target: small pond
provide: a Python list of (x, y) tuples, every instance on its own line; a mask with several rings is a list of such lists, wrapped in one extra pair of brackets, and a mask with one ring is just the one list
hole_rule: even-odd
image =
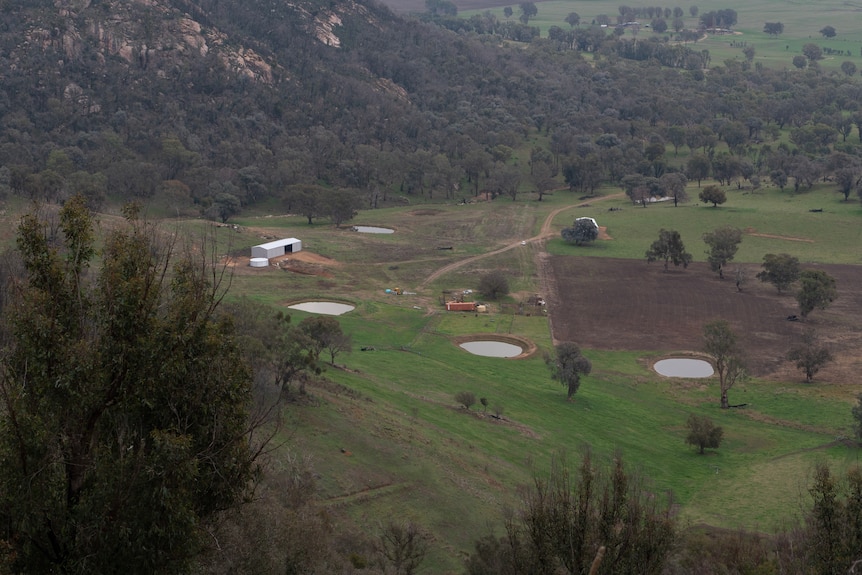
[(697, 359), (673, 358), (657, 361), (654, 366), (655, 371), (662, 375), (669, 377), (704, 378), (712, 376), (714, 372), (712, 365), (708, 361)]
[(389, 228), (370, 226), (354, 226), (353, 229), (358, 232), (362, 233), (385, 234), (390, 234), (394, 233), (394, 230)]
[(311, 313), (327, 315), (341, 315), (355, 309), (355, 306), (347, 304), (332, 302), (315, 301), (311, 302), (306, 302), (290, 305), (288, 309), (294, 309)]
[(490, 357), (508, 358), (517, 356), (523, 353), (523, 348), (513, 344), (497, 341), (483, 341), (471, 341), (460, 344), (459, 347), (475, 355)]

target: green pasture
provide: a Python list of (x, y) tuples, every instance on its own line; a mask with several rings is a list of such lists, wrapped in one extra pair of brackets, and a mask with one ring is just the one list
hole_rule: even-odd
[[(832, 185), (818, 185), (808, 191), (793, 193), (792, 188), (765, 187), (756, 191), (726, 188), (727, 202), (717, 207), (698, 201), (699, 187), (691, 183), (687, 190), (690, 200), (674, 208), (672, 201), (657, 202), (646, 207), (632, 205), (628, 198), (597, 200), (588, 207), (573, 208), (558, 215), (554, 222), (557, 229), (571, 225), (575, 217), (586, 216), (595, 217), (600, 226), (606, 226), (611, 239), (582, 247), (567, 245), (559, 236), (547, 244), (548, 251), (555, 254), (572, 254), (619, 258), (642, 258), (661, 228), (678, 230), (695, 261), (706, 261), (705, 246), (701, 239), (703, 234), (725, 225), (735, 226), (746, 232), (734, 261), (738, 263), (760, 263), (766, 253), (790, 253), (805, 262), (861, 264), (862, 256), (859, 247), (862, 243), (862, 206), (856, 198), (846, 203)], [(617, 189), (608, 189), (607, 193), (618, 193)], [(810, 212), (820, 208), (823, 212)]]
[[(470, 356), (452, 343), (453, 336), (477, 333), (513, 333), (530, 338), (546, 351), (552, 347), (544, 318), (454, 313), (430, 315), (394, 304), (378, 304), (372, 314), (361, 309), (341, 317), (342, 326), (353, 335), (356, 351), (337, 360), (350, 370), (330, 369), (326, 376), (361, 394), (357, 399), (327, 393), (319, 406), (294, 412), (295, 426), (291, 428), (300, 447), (317, 454), (323, 502), (329, 501), (359, 525), (394, 512), (420, 522), (449, 547), (436, 550), (427, 572), (457, 571), (457, 552), (468, 551), (475, 540), (493, 526), (499, 533), (505, 508), (518, 505), (517, 487), (529, 482), (532, 471), (547, 471), (550, 460), (565, 451), (573, 465), (586, 444), (603, 460), (618, 452), (660, 492), (670, 491), (681, 508), (682, 522), (770, 531), (795, 514), (803, 500), (810, 470), (817, 460), (828, 460), (840, 468), (858, 460), (859, 450), (834, 444), (836, 438), (850, 434), (849, 402), (844, 398), (819, 396), (816, 385), (749, 381), (731, 390), (732, 401), (748, 403), (745, 409), (722, 411), (717, 408), (718, 392), (713, 382), (661, 378), (649, 369), (648, 352), (586, 352), (595, 366), (572, 402), (566, 401), (564, 388), (550, 379), (541, 355), (521, 361)], [(723, 447), (702, 457), (684, 443), (686, 418), (689, 413), (707, 414), (726, 429)], [(478, 403), (467, 414), (453, 398), (458, 391), (470, 391), (489, 400), (488, 415)], [(365, 499), (341, 503), (341, 496), (368, 489)], [(497, 404), (504, 407), (502, 423), (489, 416)], [(374, 351), (358, 351), (359, 345), (376, 347)]]
[[(635, 208), (617, 189), (603, 190), (603, 196), (582, 201), (569, 191), (557, 191), (540, 203), (529, 197), (463, 205), (424, 204), (361, 213), (360, 223), (395, 228), (395, 235), (363, 235), (295, 218), (264, 218), (267, 230), (301, 237), (309, 249), (339, 262), (329, 279), (270, 270), (234, 277), (238, 289), (270, 303), (318, 297), (352, 301), (358, 309), (339, 318), (344, 330), (353, 336), (354, 352), (336, 357), (340, 368), (328, 368), (326, 376), (344, 388), (310, 389), (316, 401), (308, 407), (290, 408), (289, 447), (314, 454), (322, 504), (355, 528), (371, 532), (392, 515), (421, 523), (436, 539), (424, 572), (459, 572), (461, 557), (478, 537), (501, 528), (505, 509), (518, 506), (517, 489), (564, 451), (574, 466), (581, 449), (588, 444), (601, 459), (618, 452), (660, 492), (672, 491), (683, 523), (772, 531), (796, 515), (803, 502), (813, 464), (826, 459), (839, 469), (858, 461), (859, 451), (838, 440), (851, 434), (849, 413), (854, 390), (840, 386), (750, 380), (731, 390), (732, 403), (746, 403), (745, 409), (721, 411), (714, 381), (660, 378), (649, 367), (655, 352), (584, 350), (595, 366), (572, 402), (566, 402), (564, 388), (550, 379), (541, 353), (522, 361), (471, 356), (452, 343), (455, 336), (480, 333), (520, 335), (547, 351), (552, 349), (546, 318), (499, 314), (499, 303), (492, 302), (490, 315), (434, 312), (442, 288), (475, 288), (479, 274), (490, 269), (508, 270), (514, 291), (538, 290), (534, 260), (536, 244), (518, 245), (537, 233), (547, 213), (568, 206), (554, 220), (555, 237), (546, 243), (550, 252), (640, 259), (661, 226), (679, 229), (696, 259), (703, 259), (701, 234), (725, 223), (798, 240), (766, 238), (746, 234), (737, 261), (759, 263), (766, 251), (789, 251), (804, 261), (858, 263), (860, 207), (826, 186), (798, 194), (767, 187), (756, 192), (729, 190), (727, 203), (717, 208), (698, 205), (696, 185), (689, 187), (693, 200), (675, 209), (670, 202)], [(722, 448), (702, 457), (684, 443), (686, 417), (692, 412), (709, 415), (726, 430)], [(614, 239), (586, 247), (569, 246), (555, 236), (581, 214), (596, 217)], [(515, 248), (462, 266), (420, 289), (424, 277), (443, 265), (513, 244)], [(488, 399), (487, 413), (478, 402), (468, 414), (453, 399), (460, 390)], [(229, 232), (253, 245), (261, 218), (239, 219), (243, 232)], [(381, 288), (395, 283), (417, 295), (389, 296)], [(436, 251), (444, 232), (453, 240), (453, 251)], [(501, 405), (504, 421), (490, 416)], [(294, 312), (294, 322), (308, 315)]]
[[(548, 321), (540, 315), (515, 316), (500, 312), (500, 302), (490, 302), (491, 314), (444, 313), (438, 303), (442, 289), (476, 289), (479, 276), (490, 268), (507, 270), (513, 292), (531, 293), (539, 289), (535, 258), (542, 242), (519, 243), (537, 235), (548, 213), (563, 208), (553, 221), (553, 237), (544, 244), (551, 253), (640, 259), (662, 226), (679, 230), (695, 260), (704, 259), (701, 235), (725, 223), (747, 229), (736, 261), (758, 264), (765, 252), (790, 252), (806, 262), (859, 263), (862, 209), (858, 201), (844, 202), (833, 186), (819, 185), (805, 194), (769, 187), (757, 191), (728, 189), (728, 203), (713, 209), (698, 202), (696, 183), (687, 190), (692, 199), (675, 209), (670, 201), (643, 207), (633, 206), (618, 188), (603, 189), (599, 197), (587, 199), (561, 189), (538, 203), (532, 195), (466, 204), (405, 202), (404, 206), (363, 212), (351, 223), (395, 228), (392, 235), (362, 234), (293, 216), (237, 217), (237, 229), (189, 221), (190, 235), (209, 237), (213, 253), (248, 257), (250, 246), (272, 237), (298, 236), (307, 252), (332, 259), (325, 276), (237, 266), (230, 277), (232, 297), (245, 296), (278, 309), (299, 299), (329, 299), (354, 303), (356, 310), (338, 318), (353, 341), (353, 353), (339, 355), (324, 374), (332, 383), (311, 386), (302, 406), (289, 406), (281, 439), (287, 451), (311, 455), (319, 487), (319, 501), (345, 529), (373, 533), (390, 518), (416, 520), (434, 539), (423, 573), (460, 573), (463, 558), (477, 538), (502, 528), (505, 511), (519, 506), (518, 490), (564, 451), (573, 466), (587, 444), (601, 460), (618, 453), (660, 493), (673, 492), (682, 523), (773, 531), (797, 514), (803, 503), (813, 464), (824, 459), (839, 469), (858, 462), (860, 451), (840, 440), (851, 434), (850, 407), (856, 390), (826, 383), (746, 381), (731, 390), (731, 403), (746, 403), (746, 408), (720, 411), (715, 381), (661, 378), (649, 368), (656, 352), (584, 350), (594, 366), (571, 403), (563, 387), (551, 380), (541, 354), (552, 349)], [(518, 335), (534, 342), (541, 352), (528, 359), (510, 360), (473, 356), (452, 343), (455, 336), (481, 333)], [(722, 447), (702, 457), (684, 443), (686, 419), (690, 413), (707, 414), (726, 430)], [(562, 243), (558, 230), (584, 215), (595, 217), (613, 238), (580, 248)], [(500, 253), (465, 264), (429, 283), (427, 276), (446, 265), (510, 246)], [(488, 399), (487, 411), (478, 403), (467, 413), (453, 398), (461, 390)], [(416, 295), (388, 295), (384, 288), (398, 286)], [(503, 303), (518, 304), (523, 295), (512, 294)], [(309, 314), (292, 312), (295, 323)], [(502, 407), (502, 421), (490, 416)]]
[[(862, 16), (862, 5), (836, 0), (808, 3), (795, 1), (771, 0), (756, 0), (752, 2), (740, 3), (727, 0), (718, 0), (707, 5), (694, 2), (658, 4), (663, 7), (681, 7), (684, 11), (683, 19), (687, 28), (696, 28), (700, 18), (690, 16), (689, 7), (695, 3), (699, 8), (699, 13), (733, 8), (738, 14), (738, 21), (733, 30), (739, 34), (709, 37), (690, 46), (696, 49), (709, 49), (713, 66), (722, 65), (725, 60), (744, 60), (743, 43), (756, 48), (754, 62), (760, 62), (767, 67), (793, 69), (792, 57), (801, 54), (802, 45), (811, 42), (823, 48), (843, 51), (845, 55), (826, 56), (819, 64), (822, 68), (839, 70), (841, 62), (849, 60), (862, 67)], [(573, 11), (580, 15), (581, 27), (589, 26), (598, 15), (607, 14), (613, 23), (619, 13), (619, 3), (604, 0), (572, 1), (555, 1), (535, 2), (539, 12), (530, 22), (531, 26), (539, 27), (543, 36), (547, 35), (548, 28), (555, 26), (567, 29), (566, 16)], [(505, 20), (503, 9), (509, 5), (513, 10), (512, 20), (517, 20), (519, 13), (519, 2), (500, 2), (488, 10), (501, 20)], [(785, 31), (776, 38), (763, 33), (765, 22), (782, 22)], [(838, 33), (833, 39), (823, 38), (819, 31), (826, 25), (832, 25)], [(659, 36), (643, 26), (638, 33), (638, 39)], [(460, 11), (459, 16), (466, 18), (487, 10)], [(625, 4), (632, 7), (647, 6), (652, 3), (634, 1)], [(673, 17), (666, 22), (671, 26)], [(649, 24), (643, 18), (641, 24)]]

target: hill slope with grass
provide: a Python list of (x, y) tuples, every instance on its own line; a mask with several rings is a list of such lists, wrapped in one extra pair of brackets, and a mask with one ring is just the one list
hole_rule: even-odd
[[(254, 241), (251, 231), (264, 224), (268, 233), (302, 236), (305, 248), (329, 260), (325, 275), (304, 275), (277, 270), (236, 272), (235, 289), (281, 308), (298, 299), (347, 300), (357, 308), (338, 319), (354, 340), (354, 350), (326, 370), (325, 377), (339, 386), (312, 382), (306, 391), (315, 401), (302, 407), (289, 407), (291, 449), (314, 454), (321, 502), (348, 531), (374, 533), (383, 517), (395, 516), (422, 525), (432, 542), (424, 572), (461, 572), (461, 561), (481, 535), (500, 532), (506, 510), (520, 505), (518, 493), (562, 451), (573, 461), (587, 444), (605, 461), (617, 451), (658, 490), (674, 492), (681, 524), (772, 532), (790, 521), (805, 504), (814, 462), (829, 461), (840, 469), (858, 460), (859, 450), (845, 439), (852, 435), (850, 411), (855, 392), (854, 380), (838, 375), (853, 372), (854, 346), (836, 352), (840, 359), (807, 385), (801, 373), (777, 357), (802, 325), (785, 322), (783, 310), (757, 331), (774, 349), (773, 353), (751, 347), (752, 360), (767, 360), (774, 370), (768, 378), (757, 374), (730, 390), (731, 403), (744, 408), (721, 411), (715, 381), (660, 377), (651, 364), (668, 355), (697, 353), (700, 348), (697, 317), (688, 317), (684, 334), (669, 331), (683, 328), (682, 320), (636, 320), (648, 307), (634, 307), (597, 280), (603, 265), (631, 271), (626, 278), (603, 277), (618, 289), (646, 287), (646, 273), (657, 283), (638, 298), (682, 305), (687, 297), (703, 297), (697, 281), (727, 292), (728, 303), (713, 297), (711, 313), (722, 316), (737, 298), (758, 298), (783, 308), (788, 302), (766, 286), (749, 285), (741, 296), (729, 279), (722, 282), (704, 266), (696, 230), (737, 220), (740, 212), (730, 208), (656, 206), (631, 208), (622, 197), (582, 201), (569, 192), (557, 192), (542, 201), (500, 201), (462, 206), (406, 207), (360, 214), (357, 223), (391, 227), (395, 234), (377, 235), (303, 224), (300, 218), (245, 219), (241, 228)], [(473, 356), (456, 345), (463, 337), (477, 334), (518, 336), (551, 353), (554, 338), (578, 341), (594, 367), (570, 403), (565, 388), (552, 380), (541, 353), (518, 360)], [(690, 269), (664, 274), (641, 260), (607, 259), (609, 249), (644, 250), (659, 223), (654, 218), (690, 223), (684, 237), (697, 262)], [(500, 301), (488, 301), (490, 314), (445, 313), (439, 301), (443, 291), (475, 289), (478, 277), (490, 270), (503, 270), (512, 281), (512, 293)], [(702, 456), (685, 443), (685, 422), (690, 412), (708, 416), (725, 429), (725, 443)], [(842, 290), (839, 308), (811, 320), (827, 339), (854, 332), (858, 293)], [(560, 229), (581, 215), (595, 216), (609, 237), (582, 248), (556, 242)], [(777, 227), (796, 210), (784, 208), (787, 197), (777, 189), (749, 198), (762, 230)], [(845, 234), (820, 234), (813, 228), (820, 251), (807, 253), (806, 262), (853, 260), (857, 253)], [(795, 199), (820, 200), (827, 209), (820, 216), (854, 219), (859, 214), (828, 213), (845, 205), (825, 189)], [(577, 272), (574, 281), (558, 270), (542, 271), (545, 245)], [(760, 251), (774, 247), (767, 243), (740, 252), (739, 263), (756, 269)], [(547, 313), (523, 305), (536, 292), (550, 298)], [(448, 229), (454, 250), (436, 250), (438, 242), (427, 240)], [(478, 402), (467, 411), (455, 397), (461, 391), (473, 392)], [(416, 295), (389, 295), (384, 290), (397, 286)], [(761, 241), (746, 234), (743, 244)], [(602, 316), (618, 308), (619, 317)], [(544, 228), (553, 235), (540, 241)], [(292, 312), (296, 321), (307, 315)]]

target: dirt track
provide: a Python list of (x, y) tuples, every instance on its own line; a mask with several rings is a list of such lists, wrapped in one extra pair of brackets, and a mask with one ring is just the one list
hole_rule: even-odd
[[(835, 383), (852, 383), (862, 368), (862, 358), (857, 351), (862, 348), (862, 267), (849, 265), (817, 266), (837, 279), (840, 297), (825, 311), (816, 310), (804, 321), (788, 321), (787, 317), (799, 313), (792, 294), (778, 294), (775, 289), (754, 279), (760, 267), (755, 264), (745, 266), (748, 279), (741, 294), (731, 280), (721, 280), (703, 263), (696, 262), (686, 270), (680, 268), (665, 272), (663, 266), (639, 260), (619, 260), (572, 256), (550, 256), (543, 248), (543, 242), (554, 235), (553, 221), (562, 211), (587, 205), (583, 202), (556, 209), (547, 215), (538, 234), (524, 241), (537, 246), (536, 259), (541, 291), (549, 303), (549, 319), (553, 342), (574, 341), (588, 348), (654, 351), (698, 351), (701, 347), (702, 324), (717, 318), (727, 319), (740, 335), (747, 353), (751, 372), (759, 376), (787, 380), (799, 380), (800, 374), (785, 358), (787, 352), (804, 330), (815, 329), (822, 341), (830, 346), (836, 360), (823, 369), (818, 379)], [(437, 269), (421, 283), (422, 289), (441, 276), (465, 265), (522, 246), (520, 240), (487, 253), (456, 261)], [(622, 196), (614, 195), (591, 199), (589, 203)]]
[[(429, 284), (441, 276), (470, 263), (523, 246), (520, 240), (501, 248), (482, 254), (463, 259), (449, 264), (438, 269), (427, 277), (418, 287), (423, 290)], [(553, 220), (562, 212), (570, 209), (584, 206), (599, 201), (618, 198), (624, 194), (619, 193), (592, 199), (588, 202), (561, 207), (554, 210), (546, 216), (538, 235), (532, 237), (524, 241), (528, 244), (541, 242), (555, 234), (552, 228)]]

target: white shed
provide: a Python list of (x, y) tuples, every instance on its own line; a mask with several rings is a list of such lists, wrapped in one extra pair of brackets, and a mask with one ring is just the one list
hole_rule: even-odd
[(591, 217), (579, 217), (574, 221), (586, 220), (591, 222), (594, 227), (595, 227), (598, 231), (599, 227), (595, 219)]
[(301, 240), (294, 238), (286, 238), (251, 247), (251, 258), (272, 258), (295, 252), (301, 251), (302, 247)]

